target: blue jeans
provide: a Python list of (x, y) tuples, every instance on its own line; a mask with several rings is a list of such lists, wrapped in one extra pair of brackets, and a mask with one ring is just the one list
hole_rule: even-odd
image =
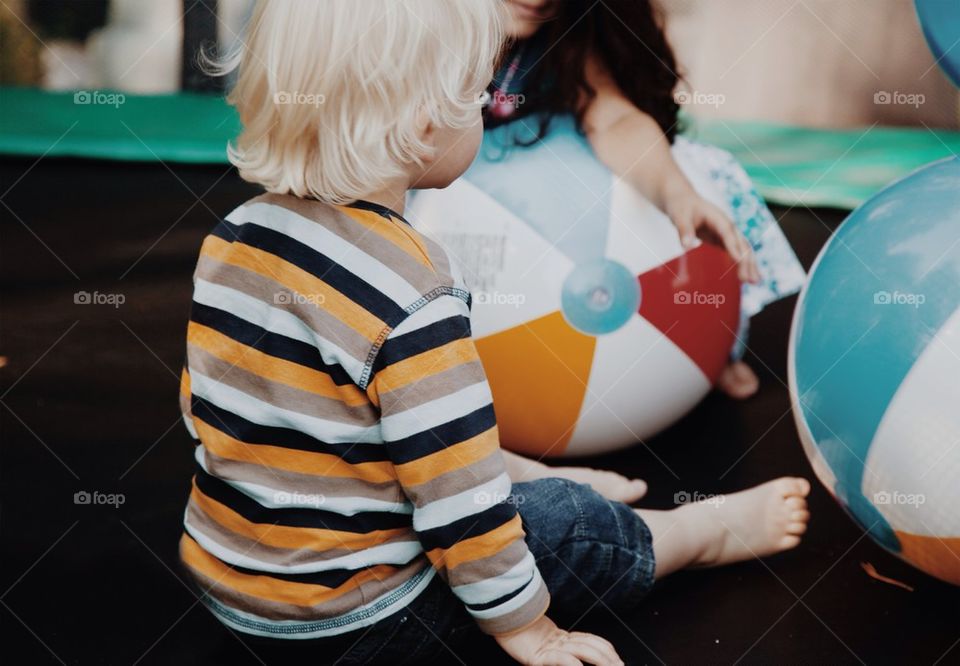
[[(527, 542), (552, 597), (549, 614), (582, 614), (601, 602), (614, 611), (626, 610), (638, 603), (653, 586), (655, 567), (651, 533), (641, 518), (627, 505), (607, 500), (586, 485), (556, 478), (513, 484), (513, 499), (522, 518)], [(439, 575), (407, 608), (369, 627), (330, 638), (300, 641), (249, 636), (243, 640), (270, 663), (296, 663), (293, 659), (309, 659), (301, 663), (335, 663), (339, 666), (440, 663), (450, 656), (448, 650), (457, 654), (480, 634), (475, 622)]]

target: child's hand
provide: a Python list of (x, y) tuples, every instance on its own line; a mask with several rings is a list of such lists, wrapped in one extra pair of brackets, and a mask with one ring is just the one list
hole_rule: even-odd
[(578, 632), (568, 632), (561, 629), (548, 617), (544, 616), (523, 630), (509, 634), (493, 636), (501, 648), (512, 658), (525, 666), (578, 666), (585, 663), (597, 666), (623, 666), (623, 662), (609, 642), (595, 635)]
[(752, 250), (747, 240), (723, 211), (695, 193), (685, 193), (666, 200), (665, 211), (678, 230), (684, 248), (692, 248), (696, 237), (722, 246), (738, 263), (738, 275), (742, 281), (757, 284), (761, 279)]

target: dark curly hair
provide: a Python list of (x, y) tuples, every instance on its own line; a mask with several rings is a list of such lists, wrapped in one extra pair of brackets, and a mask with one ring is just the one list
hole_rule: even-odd
[[(581, 130), (587, 104), (597, 93), (586, 81), (585, 68), (588, 55), (592, 53), (599, 57), (622, 92), (635, 106), (652, 117), (672, 143), (678, 130), (678, 107), (673, 91), (680, 79), (674, 55), (663, 30), (662, 15), (650, 0), (555, 0), (553, 17), (543, 25), (531, 39), (543, 40), (546, 52), (532, 70), (526, 74), (523, 92), (526, 100), (511, 119), (536, 114), (539, 118), (538, 138), (545, 136), (554, 115), (572, 114)], [(508, 62), (523, 42), (512, 45), (502, 62)], [(487, 114), (488, 127), (498, 124), (498, 120)]]

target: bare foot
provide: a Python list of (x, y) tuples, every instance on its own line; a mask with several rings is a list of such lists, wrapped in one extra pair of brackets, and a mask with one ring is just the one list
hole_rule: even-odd
[(658, 580), (677, 570), (689, 567), (711, 567), (774, 554), (797, 546), (809, 520), (805, 497), (810, 491), (810, 483), (803, 478), (783, 477), (738, 493), (715, 496), (708, 500), (685, 505), (670, 511), (636, 509), (652, 532), (656, 565), (655, 575)]
[(647, 491), (647, 483), (638, 479), (630, 479), (617, 473), (584, 467), (553, 467), (502, 449), (504, 461), (511, 480), (516, 483), (545, 478), (563, 478), (588, 485), (609, 500), (631, 503), (643, 497)]
[(702, 567), (717, 566), (770, 555), (796, 547), (807, 527), (809, 515), (805, 498), (810, 490), (810, 483), (804, 478), (782, 477), (747, 490), (732, 494), (719, 496), (712, 501), (693, 504), (678, 509), (698, 512), (704, 534), (714, 534), (693, 564)]
[(719, 389), (732, 398), (740, 400), (745, 399), (755, 394), (759, 387), (759, 379), (753, 370), (744, 361), (735, 361), (726, 366), (719, 377), (717, 385)]

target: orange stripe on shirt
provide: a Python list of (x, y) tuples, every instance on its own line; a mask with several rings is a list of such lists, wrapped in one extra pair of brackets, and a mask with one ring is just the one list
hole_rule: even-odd
[[(477, 360), (478, 356), (472, 339), (465, 338), (457, 340), (401, 360), (382, 369), (376, 375), (376, 393), (383, 394), (411, 384), (454, 367)], [(368, 395), (372, 392), (368, 388)]]
[(214, 236), (208, 236), (201, 249), (201, 256), (242, 268), (283, 285), (285, 289), (314, 298), (323, 303), (323, 309), (344, 323), (371, 342), (375, 341), (385, 325), (380, 319), (323, 281), (297, 266), (269, 253), (236, 241), (231, 243)]
[(203, 494), (194, 482), (190, 498), (200, 510), (226, 530), (268, 546), (298, 550), (313, 550), (319, 552), (341, 549), (352, 551), (357, 551), (377, 546), (396, 538), (409, 534), (409, 529), (399, 528), (388, 530), (379, 530), (363, 534), (315, 528), (292, 527), (269, 524), (252, 523), (226, 506)]
[(395, 471), (405, 486), (413, 486), (425, 483), (445, 473), (461, 469), (487, 458), (499, 451), (499, 444), (496, 425), (486, 431), (462, 442), (450, 445), (438, 451), (413, 461), (395, 466)]
[(288, 581), (265, 575), (254, 575), (238, 572), (204, 550), (189, 535), (185, 534), (181, 537), (180, 550), (183, 561), (192, 568), (217, 583), (247, 595), (274, 602), (290, 604), (303, 607), (315, 606), (335, 599), (370, 581), (386, 579), (397, 570), (389, 565), (379, 565), (360, 571), (335, 589), (317, 584)]
[(183, 366), (181, 371), (180, 394), (188, 398), (192, 397), (191, 381), (189, 372), (186, 366)]
[(518, 513), (513, 518), (487, 533), (459, 541), (448, 549), (436, 548), (426, 553), (436, 569), (452, 569), (464, 563), (492, 556), (504, 550), (518, 539), (523, 539), (524, 535), (521, 518)]
[(355, 385), (350, 383), (339, 387), (329, 374), (277, 357), (269, 355), (235, 340), (213, 329), (191, 321), (188, 326), (188, 342), (237, 367), (276, 382), (328, 398), (337, 399), (352, 407), (367, 404), (369, 398)]
[(208, 450), (220, 457), (249, 464), (315, 476), (359, 479), (373, 483), (382, 483), (396, 480), (396, 473), (390, 461), (377, 461), (352, 464), (335, 455), (304, 451), (265, 444), (250, 444), (234, 438), (195, 416), (193, 422), (198, 435)]
[(348, 206), (335, 206), (338, 210), (371, 232), (391, 242), (421, 264), (428, 268), (433, 268), (427, 249), (415, 233), (410, 233), (403, 222), (391, 219), (389, 224), (384, 224), (384, 217), (378, 213)]

